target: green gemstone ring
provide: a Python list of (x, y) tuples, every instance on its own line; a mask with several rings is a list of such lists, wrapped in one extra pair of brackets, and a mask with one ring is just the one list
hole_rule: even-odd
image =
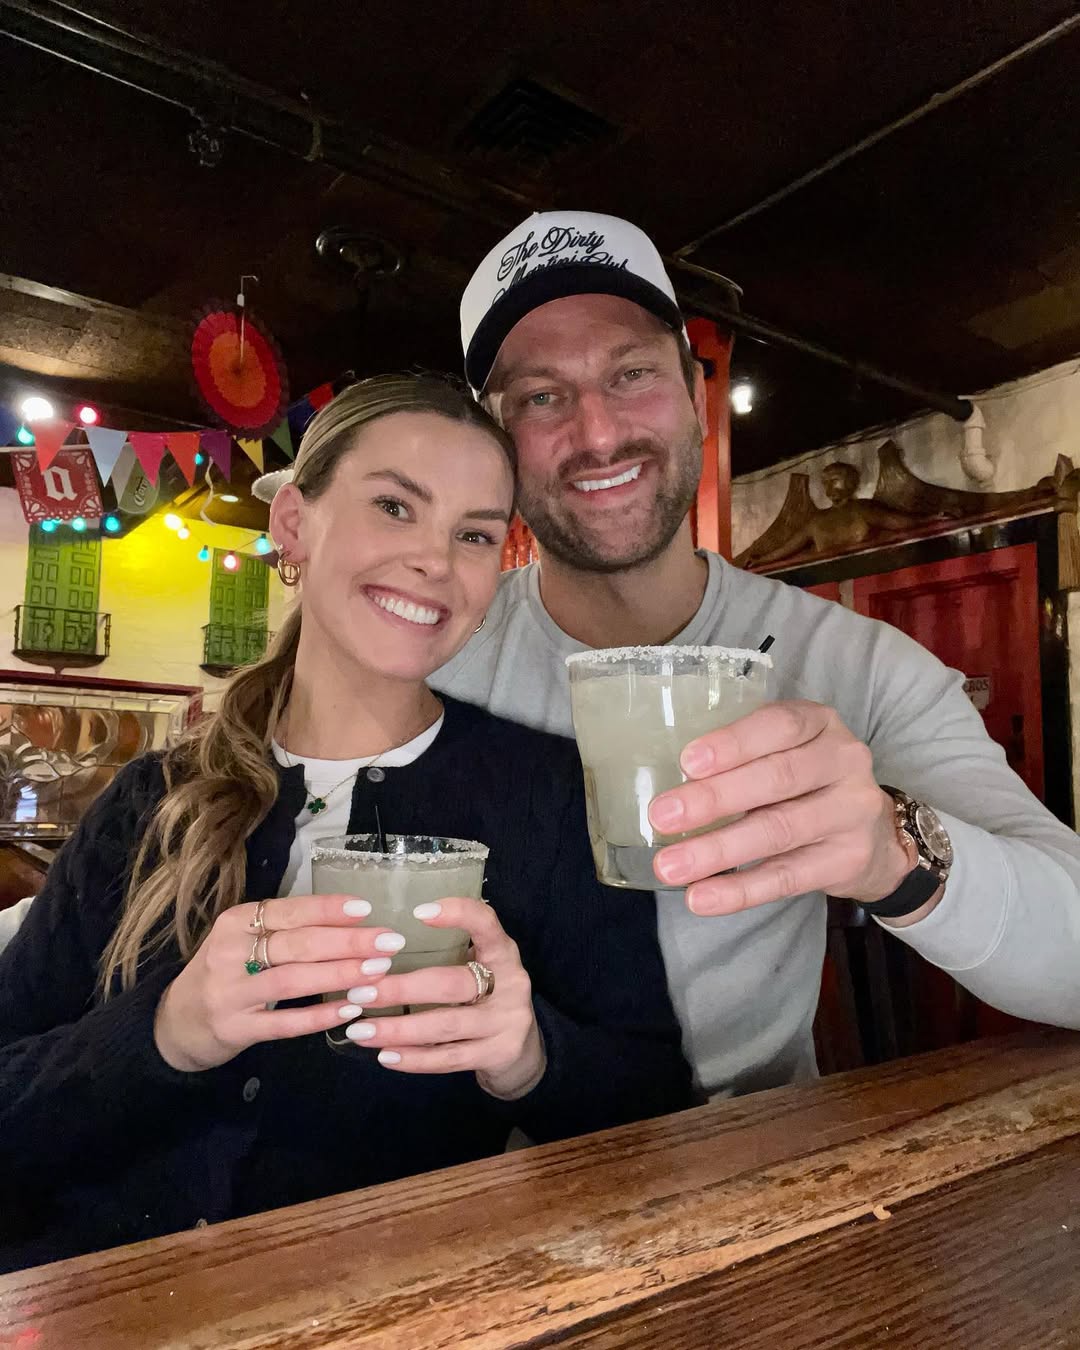
[[(267, 948), (269, 933), (256, 935), (250, 955), (245, 964), (245, 970), (250, 975), (256, 975), (272, 967), (269, 961)], [(260, 958), (259, 947), (262, 943), (262, 953)]]

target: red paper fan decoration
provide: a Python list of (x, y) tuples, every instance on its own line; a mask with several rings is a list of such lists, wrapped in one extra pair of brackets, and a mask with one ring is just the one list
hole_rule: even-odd
[(287, 375), (280, 350), (271, 334), (248, 308), (244, 313), (242, 358), (241, 356), (241, 312), (214, 305), (204, 309), (195, 327), (192, 343), (192, 368), (199, 393), (211, 415), (223, 426), (249, 439), (265, 438), (271, 435), (286, 414), (289, 400)]

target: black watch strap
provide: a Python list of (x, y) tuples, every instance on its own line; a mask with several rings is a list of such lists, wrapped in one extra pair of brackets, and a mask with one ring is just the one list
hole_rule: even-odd
[(928, 902), (943, 884), (940, 876), (930, 868), (916, 867), (891, 894), (873, 903), (860, 904), (860, 908), (873, 917), (892, 919), (904, 917), (916, 911)]

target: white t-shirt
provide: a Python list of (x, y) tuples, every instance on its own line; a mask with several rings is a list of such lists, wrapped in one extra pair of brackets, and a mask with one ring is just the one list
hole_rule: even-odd
[(297, 827), (286, 870), (278, 890), (278, 897), (311, 894), (311, 847), (314, 840), (325, 836), (347, 835), (351, 809), (353, 780), (357, 774), (378, 761), (378, 767), (392, 768), (405, 766), (415, 761), (432, 745), (441, 730), (444, 718), (441, 714), (438, 719), (415, 739), (396, 749), (379, 755), (353, 759), (301, 759), (285, 752), (276, 740), (271, 743), (277, 763), (285, 766), (302, 764), (309, 800), (314, 796), (328, 797), (326, 809), (313, 816), (304, 805), (296, 819)]

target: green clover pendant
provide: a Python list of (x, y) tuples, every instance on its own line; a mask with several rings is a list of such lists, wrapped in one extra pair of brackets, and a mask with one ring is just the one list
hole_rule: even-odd
[(326, 802), (323, 798), (313, 797), (307, 804), (307, 809), (310, 814), (314, 815), (319, 813), (326, 809)]

